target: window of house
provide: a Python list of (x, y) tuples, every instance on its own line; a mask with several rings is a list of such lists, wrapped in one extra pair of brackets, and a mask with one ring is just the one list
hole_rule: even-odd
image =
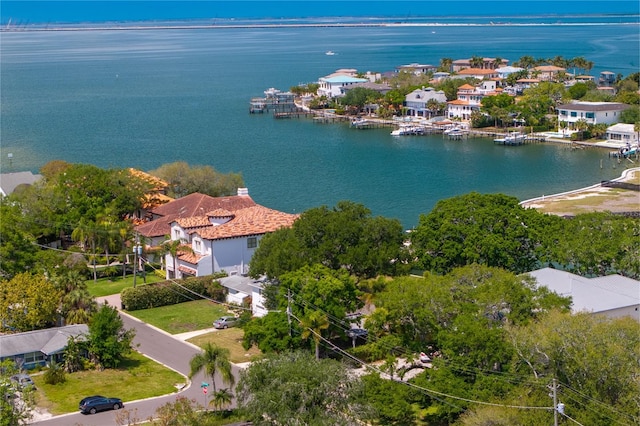
[(594, 119), (593, 118), (595, 117), (595, 113), (591, 112), (587, 112), (589, 113), (586, 113), (586, 118)]
[(202, 246), (201, 241), (199, 240), (194, 240), (194, 250), (197, 252), (201, 252)]
[(247, 240), (247, 248), (256, 248), (257, 246), (257, 237), (249, 237)]
[(576, 111), (572, 111), (570, 114), (571, 117), (577, 117), (577, 113)]

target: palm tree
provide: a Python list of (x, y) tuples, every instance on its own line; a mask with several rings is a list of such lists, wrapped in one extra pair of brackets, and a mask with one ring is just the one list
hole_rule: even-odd
[(196, 374), (204, 370), (205, 374), (211, 377), (213, 389), (213, 396), (217, 393), (215, 382), (216, 373), (220, 374), (223, 383), (233, 386), (235, 381), (231, 368), (231, 363), (229, 359), (230, 354), (229, 350), (207, 342), (203, 347), (203, 352), (194, 355), (190, 362), (190, 371), (189, 378), (191, 378)]
[(220, 410), (230, 405), (233, 397), (233, 395), (228, 388), (223, 388), (213, 394), (211, 399), (210, 404), (213, 405), (215, 410)]
[(187, 241), (183, 239), (172, 240), (168, 238), (161, 244), (160, 248), (161, 254), (168, 254), (172, 257), (173, 265), (173, 277), (176, 278), (177, 276), (177, 264), (176, 260), (180, 252), (192, 252), (191, 248), (185, 245)]
[(312, 336), (315, 342), (315, 354), (316, 360), (319, 360), (319, 344), (321, 336), (321, 331), (327, 329), (329, 326), (329, 322), (325, 314), (319, 311), (313, 311), (306, 317), (301, 320), (301, 325), (304, 329), (301, 336), (304, 340)]
[(71, 238), (75, 241), (79, 242), (84, 250), (87, 243), (89, 243), (91, 247), (93, 274), (94, 282), (97, 282), (96, 252), (96, 241), (98, 237), (97, 225), (91, 221), (86, 221), (83, 217), (76, 228), (72, 231)]
[(473, 56), (470, 60), (470, 64), (472, 68), (484, 68), (484, 58), (480, 56)]
[(440, 63), (439, 70), (443, 72), (451, 72), (451, 68), (453, 61), (451, 58), (445, 58), (447, 57), (440, 59)]

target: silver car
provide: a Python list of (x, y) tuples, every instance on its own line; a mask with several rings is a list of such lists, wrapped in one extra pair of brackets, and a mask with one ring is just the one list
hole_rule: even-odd
[(233, 326), (237, 323), (238, 319), (236, 317), (232, 316), (224, 316), (214, 321), (213, 324), (214, 328), (219, 329), (225, 329)]

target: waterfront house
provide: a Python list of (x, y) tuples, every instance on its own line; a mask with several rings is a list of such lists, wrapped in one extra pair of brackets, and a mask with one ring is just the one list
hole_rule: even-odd
[(250, 197), (246, 188), (238, 188), (238, 195), (225, 197), (212, 197), (202, 194), (192, 194), (164, 205), (154, 211), (155, 214), (164, 213), (160, 218), (135, 228), (140, 234), (160, 245), (165, 238), (159, 235), (168, 235), (170, 240), (183, 242), (183, 247), (179, 249), (175, 258), (169, 253), (165, 254), (166, 279), (208, 275), (218, 272), (225, 272), (230, 275), (238, 274), (243, 275), (248, 273), (248, 264), (261, 238), (266, 234), (282, 228), (291, 226), (298, 216), (270, 209), (255, 203)]
[(615, 73), (608, 71), (604, 71), (600, 73), (598, 80), (598, 86), (606, 87), (610, 87), (614, 86), (616, 81), (616, 77)]
[(401, 65), (395, 68), (397, 73), (404, 71), (413, 74), (417, 76), (426, 74), (436, 72), (438, 67), (433, 65), (426, 65), (415, 63), (405, 65)]
[(620, 145), (620, 147), (625, 147), (629, 146), (631, 147), (638, 146), (639, 142), (638, 133), (635, 129), (633, 124), (617, 123), (607, 128), (606, 134), (607, 142), (612, 143), (616, 143)]
[(458, 88), (457, 99), (448, 102), (447, 118), (452, 119), (457, 119), (467, 121), (471, 119), (471, 114), (476, 111), (480, 111), (482, 99), (487, 96), (493, 96), (504, 92), (498, 87), (496, 81), (492, 80), (486, 80), (475, 86), (466, 83)]
[(356, 84), (370, 82), (370, 78), (376, 78), (372, 73), (369, 78), (362, 78), (357, 76), (357, 70), (353, 69), (340, 69), (335, 72), (319, 79), (319, 87), (317, 91), (318, 96), (325, 96), (329, 98), (341, 97), (345, 94), (345, 90), (351, 86)]
[(475, 78), (479, 80), (494, 79), (498, 79), (498, 73), (493, 69), (470, 68), (466, 68), (461, 70), (457, 72), (457, 78), (464, 78), (471, 77)]
[(509, 66), (504, 66), (506, 67), (502, 67), (495, 69), (495, 71), (500, 79), (505, 79), (510, 75), (524, 70), (524, 68)]
[(26, 369), (30, 369), (48, 364), (52, 361), (62, 362), (63, 353), (67, 346), (70, 336), (82, 340), (88, 332), (88, 326), (85, 324), (76, 324), (62, 327), (51, 328), (14, 334), (0, 335), (0, 361), (11, 359), (19, 366)]
[(538, 286), (545, 286), (550, 290), (564, 297), (570, 296), (572, 300), (571, 309), (573, 313), (582, 312), (587, 312), (597, 315), (604, 315), (610, 318), (616, 318), (628, 316), (640, 321), (640, 281), (615, 274), (601, 277), (587, 278), (563, 271), (550, 268), (544, 268), (528, 273), (537, 280)]
[(466, 59), (460, 59), (452, 61), (451, 70), (453, 72), (458, 72), (463, 69), (468, 68), (476, 67), (477, 68), (494, 70), (502, 66), (507, 66), (510, 61), (506, 59), (490, 58), (483, 58), (481, 64), (472, 64), (473, 60), (471, 57)]
[(551, 65), (544, 65), (535, 67), (530, 70), (530, 77), (535, 78), (542, 81), (554, 81), (558, 80), (559, 76), (565, 73), (567, 69)]
[(613, 124), (618, 122), (622, 111), (630, 107), (630, 105), (612, 102), (577, 102), (560, 105), (556, 108), (558, 115), (558, 124), (562, 128), (561, 123), (566, 123), (566, 127), (571, 130), (575, 130), (577, 122), (582, 120), (588, 124)]
[(434, 100), (444, 105), (447, 101), (445, 93), (442, 91), (437, 91), (433, 88), (429, 87), (428, 88), (422, 87), (421, 89), (417, 89), (405, 96), (405, 105), (407, 109), (407, 115), (411, 116), (426, 117), (430, 116), (434, 111), (430, 110), (428, 106)]

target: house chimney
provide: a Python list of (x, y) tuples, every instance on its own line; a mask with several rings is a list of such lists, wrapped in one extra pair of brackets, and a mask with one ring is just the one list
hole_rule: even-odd
[(248, 188), (238, 188), (237, 191), (237, 195), (240, 196), (247, 196), (249, 195), (248, 190)]

